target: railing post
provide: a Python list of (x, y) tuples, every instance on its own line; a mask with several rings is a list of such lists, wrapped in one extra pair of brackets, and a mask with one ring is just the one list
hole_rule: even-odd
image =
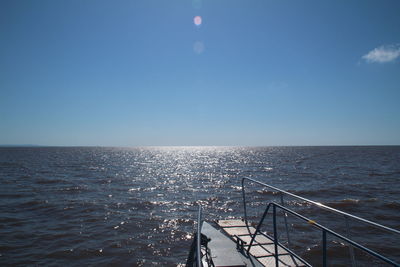
[[(287, 219), (288, 215), (286, 211), (284, 211), (284, 218), (286, 231), (288, 246), (289, 249), (291, 246), (291, 244), (289, 235), (288, 224)], [(280, 192), (281, 201), (281, 205), (284, 206), (285, 206), (284, 203), (283, 194), (284, 193)]]
[(279, 265), (279, 261), (278, 248), (278, 238), (277, 233), (276, 216), (276, 207), (274, 203), (273, 205), (273, 222), (274, 240), (275, 257), (276, 267), (280, 266)]
[[(356, 261), (355, 257), (354, 248), (353, 246), (349, 244), (349, 250), (351, 259), (352, 267), (356, 267)], [(346, 225), (346, 232), (347, 236), (350, 240), (351, 237), (350, 234), (350, 230), (349, 221), (347, 216), (344, 216)]]
[(245, 222), (247, 227), (248, 227), (247, 215), (246, 200), (245, 191), (244, 184), (245, 178), (242, 178), (242, 197), (243, 201), (244, 215)]
[(327, 246), (326, 233), (325, 229), (322, 229), (322, 234), (323, 234), (322, 238), (322, 242), (323, 244), (322, 243), (323, 255), (323, 267), (327, 267)]
[(258, 232), (259, 234), (261, 227), (261, 226), (269, 210), (269, 208), (271, 204), (268, 204), (267, 208), (266, 208), (260, 221), (256, 228), (256, 230), (252, 236), (251, 233), (249, 230), (250, 237), (251, 236), (251, 240), (247, 250), (247, 254), (251, 253), (250, 252), (250, 250), (255, 239)]
[(196, 254), (197, 254), (196, 259), (196, 266), (198, 267), (202, 267), (201, 254), (201, 237), (202, 219), (202, 209), (201, 205), (199, 205), (198, 214), (197, 235), (197, 237)]

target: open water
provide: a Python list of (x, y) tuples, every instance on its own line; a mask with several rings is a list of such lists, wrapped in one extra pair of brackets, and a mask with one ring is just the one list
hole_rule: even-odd
[[(400, 146), (379, 147), (182, 147), (104, 148), (88, 147), (0, 148), (0, 265), (45, 265), (56, 266), (109, 265), (132, 266), (173, 266), (186, 260), (194, 229), (198, 203), (203, 205), (205, 219), (241, 218), (243, 214), (242, 196), (240, 186), (242, 177), (251, 177), (291, 192), (385, 225), (400, 230)], [(294, 218), (288, 218), (293, 249), (315, 265), (320, 265), (321, 235), (312, 226), (299, 223)], [(351, 234), (360, 242), (400, 262), (399, 237), (358, 223), (350, 222)], [(267, 201), (277, 195), (249, 184), (246, 192), (249, 202), (249, 218), (256, 221), (265, 208)], [(315, 220), (343, 232), (343, 218), (335, 219), (322, 213), (313, 213), (313, 209), (299, 200), (285, 199), (285, 203)], [(350, 264), (348, 247), (342, 241), (329, 238), (328, 254), (331, 265), (346, 266)], [(355, 251), (358, 266), (366, 266), (364, 254)], [(379, 266), (384, 264), (367, 259), (372, 265)], [(285, 235), (281, 235), (282, 242), (287, 242)]]

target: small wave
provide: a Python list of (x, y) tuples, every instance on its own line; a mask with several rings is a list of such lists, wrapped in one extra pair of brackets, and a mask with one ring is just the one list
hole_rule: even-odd
[(0, 217), (0, 223), (4, 224), (9, 223), (16, 223), (20, 221), (21, 220), (13, 217)]
[(256, 190), (256, 193), (262, 195), (275, 195), (279, 194), (279, 192), (270, 190)]
[(351, 207), (353, 207), (360, 204), (360, 200), (358, 199), (343, 199), (339, 201), (329, 202), (328, 202), (323, 203), (327, 206), (334, 208), (341, 209)]
[(35, 181), (37, 182), (35, 183), (40, 184), (58, 184), (66, 181), (58, 179), (39, 179)]
[(392, 209), (400, 212), (400, 203), (398, 202), (391, 202), (383, 204), (384, 207), (388, 209)]
[(14, 168), (24, 168), (24, 165), (20, 163), (10, 162), (0, 162), (0, 167), (3, 168), (11, 167)]
[(70, 187), (65, 187), (57, 189), (58, 192), (73, 193), (79, 193), (89, 191), (86, 187), (80, 186), (72, 186)]
[(378, 176), (376, 177), (383, 176), (392, 176), (399, 175), (400, 173), (400, 171), (384, 172), (380, 172), (372, 171), (367, 174), (371, 177)]
[(346, 194), (350, 194), (358, 192), (351, 188), (353, 187), (358, 188), (361, 186), (357, 184), (349, 184), (345, 189), (341, 186), (337, 186), (324, 188), (317, 188), (313, 190), (302, 189), (296, 190), (288, 190), (288, 192), (301, 196), (312, 197), (321, 197), (330, 196), (328, 197), (343, 196), (345, 192)]
[[(329, 263), (335, 266), (347, 266), (348, 260), (349, 260), (348, 249), (343, 243), (339, 243), (335, 241), (330, 241), (328, 245), (327, 253), (330, 260)], [(309, 263), (314, 266), (315, 265), (317, 266), (321, 263), (318, 261), (321, 257), (321, 252), (322, 246), (319, 244), (313, 244), (312, 243), (307, 247), (306, 251), (303, 256)]]
[[(28, 196), (27, 194), (20, 192), (22, 193), (4, 193), (0, 194), (0, 198), (8, 199), (17, 198), (26, 197)], [(29, 195), (29, 196), (33, 196), (33, 194)]]
[(231, 188), (235, 190), (236, 191), (241, 191), (242, 189), (242, 187), (240, 186), (231, 185)]
[(392, 174), (388, 173), (390, 174), (386, 173), (371, 172), (367, 174), (369, 175), (367, 176), (373, 177), (378, 176), (376, 177), (385, 176), (389, 176)]
[(317, 196), (322, 195), (326, 193), (332, 193), (332, 190), (328, 189), (320, 189), (316, 190), (288, 190), (288, 192), (301, 196)]
[(30, 200), (19, 204), (17, 207), (20, 208), (32, 208), (36, 206), (40, 206), (41, 205), (46, 204), (49, 202), (46, 200)]

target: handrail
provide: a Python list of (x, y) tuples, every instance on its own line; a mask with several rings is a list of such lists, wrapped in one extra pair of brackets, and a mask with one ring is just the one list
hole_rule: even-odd
[[(273, 208), (273, 238), (275, 250), (275, 254), (276, 266), (279, 266), (277, 247), (279, 243), (276, 224), (276, 208), (280, 208), (284, 212), (284, 216), (287, 216), (287, 213), (291, 214), (313, 225), (322, 230), (323, 263), (323, 266), (327, 266), (327, 248), (326, 237), (327, 233), (341, 239), (349, 244), (350, 253), (352, 257), (352, 263), (354, 267), (355, 261), (353, 249), (355, 247), (377, 258), (395, 266), (400, 266), (396, 262), (354, 241), (347, 237), (335, 232), (296, 212), (284, 206), (283, 198), (283, 194), (285, 194), (308, 203), (318, 206), (318, 207), (343, 216), (346, 220), (346, 226), (349, 227), (348, 222), (349, 218), (359, 221), (395, 234), (400, 234), (400, 231), (359, 217), (327, 206), (319, 203), (280, 189), (275, 187), (247, 177), (242, 178), (242, 187), (243, 203), (245, 219), (245, 223), (250, 235), (252, 237), (246, 253), (249, 253), (257, 234), (261, 232), (261, 226), (271, 207)], [(247, 217), (246, 196), (245, 188), (244, 184), (246, 180), (271, 189), (280, 193), (281, 199), (281, 205), (272, 201), (268, 203), (253, 235), (250, 231), (249, 225)], [(287, 223), (285, 219), (286, 228), (287, 227)], [(295, 253), (293, 256), (297, 256)]]
[(197, 267), (202, 267), (201, 254), (201, 237), (202, 219), (202, 208), (200, 204), (199, 203), (198, 215), (197, 232), (197, 236), (196, 255), (196, 259)]
[(286, 191), (256, 180), (251, 178), (245, 177), (243, 178), (242, 179), (242, 193), (243, 197), (244, 211), (246, 226), (248, 226), (247, 215), (245, 196), (245, 192), (244, 185), (245, 180), (248, 180), (252, 182), (263, 186), (274, 190), (306, 202), (314, 205), (334, 213), (342, 215), (346, 217), (352, 218), (356, 220), (361, 221), (365, 223), (392, 233), (399, 234), (400, 236), (400, 231), (380, 224), (367, 220), (351, 214), (341, 211), (325, 205), (321, 203), (307, 199)]
[[(273, 228), (274, 254), (275, 258), (276, 266), (279, 266), (278, 255), (278, 244), (279, 244), (277, 231), (276, 218), (277, 215), (276, 208), (279, 208), (286, 212), (291, 214), (312, 225), (322, 230), (322, 244), (323, 252), (322, 265), (325, 267), (327, 266), (327, 239), (326, 234), (328, 233), (346, 242), (352, 246), (357, 248), (391, 265), (399, 267), (400, 265), (388, 258), (358, 243), (318, 223), (284, 206), (274, 202), (270, 202), (267, 206), (259, 223), (254, 234), (251, 234), (252, 237), (249, 245), (247, 249), (248, 254), (258, 233), (264, 234), (260, 230), (262, 224), (272, 205), (273, 211)], [(311, 266), (306, 262), (305, 262), (296, 254), (285, 248), (294, 256), (300, 260), (308, 266)]]
[[(265, 234), (260, 232), (260, 229), (263, 222), (270, 208), (270, 206), (274, 204), (273, 202), (269, 202), (267, 206), (259, 223), (257, 226), (256, 230), (253, 235), (250, 232), (251, 239), (248, 247), (247, 248), (247, 254), (249, 254), (254, 241), (257, 234), (259, 232), (263, 235), (268, 236), (266, 237), (270, 238), (269, 236)], [(277, 241), (276, 234), (277, 229), (276, 226), (276, 217), (275, 206), (274, 209), (274, 240), (275, 260), (276, 264), (280, 264), (278, 262), (278, 251), (277, 247), (279, 242)], [(284, 248), (292, 255), (305, 264), (306, 266), (311, 267), (311, 265), (299, 256), (294, 252), (288, 248)]]
[(386, 257), (381, 255), (378, 253), (344, 236), (339, 234), (332, 230), (310, 219), (279, 204), (275, 203), (272, 202), (272, 205), (281, 209), (299, 218), (320, 229), (324, 232), (325, 232), (323, 239), (323, 248), (325, 249), (324, 254), (324, 259), (325, 265), (323, 266), (326, 266), (326, 233), (328, 233), (350, 244), (355, 247), (364, 251), (371, 255), (376, 257), (386, 262), (395, 266), (399, 266), (397, 263)]

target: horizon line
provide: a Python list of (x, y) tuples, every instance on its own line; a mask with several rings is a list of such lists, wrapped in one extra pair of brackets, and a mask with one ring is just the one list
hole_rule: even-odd
[(400, 146), (400, 144), (328, 144), (306, 145), (128, 145), (124, 146), (116, 145), (48, 145), (26, 144), (0, 144), (0, 148), (31, 148), (54, 147), (60, 147), (58, 148), (66, 147), (64, 148), (71, 147), (80, 147), (85, 148), (83, 147), (94, 148), (96, 147), (101, 148), (140, 148), (147, 147), (151, 148), (162, 147), (206, 147), (249, 147), (247, 148), (256, 147), (372, 147), (395, 146)]

